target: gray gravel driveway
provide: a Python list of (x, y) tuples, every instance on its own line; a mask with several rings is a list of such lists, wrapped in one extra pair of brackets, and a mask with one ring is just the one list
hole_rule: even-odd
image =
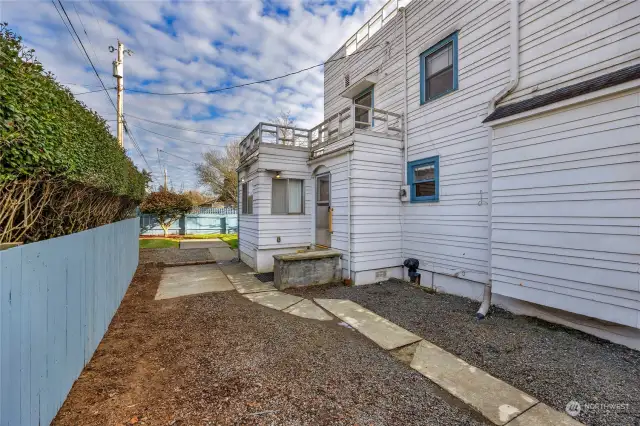
[[(480, 303), (461, 297), (443, 294), (432, 294), (398, 281), (388, 281), (383, 283), (357, 287), (327, 286), (305, 289), (287, 290), (287, 292), (309, 298), (316, 297), (350, 299), (467, 361), (535, 397), (560, 411), (564, 411), (566, 404), (572, 400), (596, 405), (580, 414), (577, 419), (588, 425), (640, 425), (640, 352), (567, 328), (529, 317), (517, 316), (493, 307), (491, 315), (479, 322), (474, 317)], [(628, 408), (604, 408), (599, 404), (628, 404)]]

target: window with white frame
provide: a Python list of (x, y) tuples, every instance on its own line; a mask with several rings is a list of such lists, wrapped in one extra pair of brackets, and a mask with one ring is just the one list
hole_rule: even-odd
[(456, 32), (427, 50), (420, 55), (421, 95), (421, 104), (431, 101), (453, 91), (457, 90), (458, 86), (457, 66), (457, 34)]
[(241, 189), (242, 193), (242, 214), (253, 214), (253, 194), (250, 194), (250, 186), (248, 182), (244, 182)]
[(411, 202), (434, 202), (439, 200), (439, 156), (413, 161), (408, 164), (408, 174), (410, 189), (410, 198)]
[(286, 179), (274, 178), (272, 181), (272, 214), (304, 214), (304, 181), (297, 179)]

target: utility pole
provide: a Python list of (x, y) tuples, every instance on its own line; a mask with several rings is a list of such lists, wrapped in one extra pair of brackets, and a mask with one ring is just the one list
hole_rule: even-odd
[(117, 50), (117, 59), (113, 63), (113, 76), (116, 77), (117, 83), (117, 139), (120, 146), (124, 148), (124, 122), (123, 111), (124, 101), (123, 97), (124, 93), (124, 85), (123, 81), (124, 75), (124, 54), (127, 53), (130, 57), (133, 52), (128, 49), (124, 50), (124, 44), (118, 40), (117, 49), (112, 46), (109, 47), (110, 52)]
[(168, 179), (167, 174), (167, 170), (165, 166), (164, 171), (164, 188), (166, 192), (168, 190), (167, 179)]

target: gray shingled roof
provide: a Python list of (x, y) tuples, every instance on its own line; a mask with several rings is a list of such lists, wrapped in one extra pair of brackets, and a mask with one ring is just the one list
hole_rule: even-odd
[(636, 79), (640, 79), (640, 64), (638, 64), (579, 83), (569, 86), (541, 95), (532, 98), (498, 107), (482, 122), (484, 123), (496, 120), (531, 110), (575, 97), (620, 84)]

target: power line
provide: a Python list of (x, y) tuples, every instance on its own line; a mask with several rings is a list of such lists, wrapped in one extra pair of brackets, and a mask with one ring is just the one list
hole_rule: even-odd
[(51, 0), (51, 1), (59, 15), (63, 23), (71, 36), (71, 37), (74, 42), (74, 43), (81, 54), (82, 56), (82, 52), (78, 43), (74, 37), (69, 27), (62, 16), (59, 9), (58, 8), (54, 1), (55, 0)]
[(380, 45), (376, 45), (369, 48), (361, 50), (350, 55), (334, 59), (302, 69), (272, 78), (246, 83), (238, 85), (204, 91), (184, 92), (155, 92), (136, 89), (124, 89), (127, 91), (138, 93), (169, 96), (172, 95), (208, 94), (235, 89), (252, 85), (265, 83), (280, 79), (297, 74), (308, 71), (315, 68), (326, 65), (326, 64), (352, 57), (357, 54), (360, 54), (374, 49), (380, 47)]
[(138, 125), (130, 124), (131, 126), (136, 127), (143, 130), (156, 135), (167, 138), (183, 142), (202, 145), (220, 148), (222, 148), (222, 147), (218, 145), (210, 144), (199, 142), (185, 140), (162, 134), (152, 131)]
[[(75, 96), (87, 94), (92, 93), (101, 92), (104, 90), (102, 89), (96, 89), (98, 90), (94, 90), (77, 93), (71, 93)], [(115, 88), (114, 86), (113, 88), (109, 88), (110, 90), (114, 90)]]
[(194, 162), (185, 158), (179, 156), (166, 151), (161, 149), (158, 149), (158, 151), (161, 151), (167, 154), (180, 159), (191, 163), (195, 165), (199, 165), (199, 163)]
[(76, 7), (75, 3), (72, 3), (73, 7), (75, 11), (79, 21), (81, 24), (83, 30), (93, 52), (95, 58), (97, 62), (98, 60), (98, 56), (92, 44), (82, 20)]
[(196, 129), (188, 128), (175, 125), (168, 124), (161, 122), (147, 119), (130, 114), (125, 114), (126, 116), (140, 120), (145, 121), (156, 124), (181, 130), (191, 131), (192, 132), (205, 134), (225, 136), (239, 136), (243, 137), (247, 135), (231, 133), (226, 133)]
[[(84, 45), (66, 11), (61, 1), (62, 0), (57, 0), (60, 6), (79, 42), (90, 64), (104, 91), (115, 110), (117, 115), (118, 110), (109, 93), (97, 70), (90, 57)], [(132, 134), (127, 128), (125, 122), (125, 129), (131, 140), (135, 148), (142, 158), (150, 171), (151, 169), (149, 164)], [(51, 0), (52, 2), (55, 0)]]
[(101, 84), (101, 85), (109, 99), (112, 105), (117, 113), (117, 108), (111, 97), (108, 92), (107, 89), (89, 55), (86, 49), (66, 11), (61, 1), (62, 0), (57, 0), (60, 6), (79, 42), (93, 70)]

